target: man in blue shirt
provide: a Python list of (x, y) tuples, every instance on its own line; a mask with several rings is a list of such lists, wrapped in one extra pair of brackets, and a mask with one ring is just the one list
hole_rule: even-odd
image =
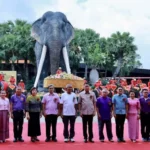
[(12, 95), (10, 102), (10, 107), (11, 117), (13, 120), (13, 125), (14, 137), (14, 141), (12, 142), (18, 142), (16, 141), (24, 142), (24, 140), (22, 138), (23, 123), (25, 115), (25, 105), (26, 99), (25, 95), (22, 94), (22, 89), (21, 87), (17, 87), (16, 90), (16, 94)]
[(106, 127), (108, 139), (111, 142), (113, 142), (112, 136), (113, 138), (112, 131), (111, 123), (112, 111), (112, 101), (108, 96), (108, 91), (107, 89), (103, 89), (102, 92), (102, 97), (100, 97), (98, 98), (96, 103), (97, 109), (98, 118), (100, 123), (99, 129), (100, 133), (99, 137), (101, 142), (104, 142), (104, 136), (103, 132), (104, 124), (106, 124)]
[(123, 95), (123, 91), (122, 87), (119, 87), (118, 90), (118, 94), (115, 94), (112, 99), (113, 107), (113, 113), (115, 118), (116, 124), (116, 133), (118, 140), (118, 142), (125, 142), (123, 133), (124, 131), (124, 126), (125, 118), (127, 117), (128, 103), (127, 97), (124, 93)]
[(148, 91), (149, 90), (145, 89), (141, 92), (143, 92), (143, 97), (140, 98), (141, 112), (141, 132), (144, 143), (145, 142), (149, 140), (150, 130), (150, 97), (148, 97)]

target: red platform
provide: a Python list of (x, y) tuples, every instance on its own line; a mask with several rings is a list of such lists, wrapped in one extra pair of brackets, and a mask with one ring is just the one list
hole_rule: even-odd
[(10, 139), (7, 140), (6, 143), (0, 143), (0, 150), (84, 150), (82, 149), (89, 150), (107, 150), (111, 149), (118, 150), (133, 150), (131, 149), (140, 150), (149, 150), (150, 148), (150, 142), (145, 143), (141, 141), (141, 137), (137, 143), (132, 143), (129, 139), (128, 137), (127, 124), (125, 126), (125, 135), (126, 143), (117, 143), (116, 141), (115, 128), (115, 124), (113, 124), (113, 133), (115, 142), (113, 143), (108, 142), (107, 139), (106, 134), (105, 132), (105, 137), (106, 141), (103, 143), (99, 142), (98, 134), (98, 130), (97, 125), (98, 124), (94, 123), (94, 137), (95, 143), (84, 143), (83, 141), (82, 128), (82, 124), (77, 122), (75, 128), (76, 134), (74, 139), (77, 141), (74, 143), (64, 143), (63, 140), (63, 125), (62, 123), (58, 123), (57, 128), (57, 136), (58, 142), (56, 143), (52, 142), (46, 143), (44, 142), (45, 138), (45, 124), (43, 123), (41, 123), (41, 129), (42, 135), (39, 137), (40, 141), (41, 142), (32, 143), (31, 144), (30, 139), (27, 135), (27, 123), (24, 124), (23, 137), (25, 141), (24, 143), (16, 142), (18, 143), (13, 143), (12, 140), (13, 140), (12, 123), (10, 123)]

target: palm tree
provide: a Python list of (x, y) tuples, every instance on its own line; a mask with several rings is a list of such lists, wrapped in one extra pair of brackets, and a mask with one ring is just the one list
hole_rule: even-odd
[[(135, 60), (136, 56), (135, 58), (136, 54), (137, 46), (133, 44), (134, 40), (134, 37), (130, 36), (130, 33), (126, 32), (125, 32), (121, 34), (120, 32), (116, 32), (118, 33), (112, 34), (110, 38), (108, 38), (108, 45), (107, 49), (108, 48), (111, 54), (112, 53), (115, 57), (116, 63), (116, 67), (113, 74), (113, 77), (115, 77), (119, 74), (121, 69), (128, 63), (125, 62), (131, 62), (129, 61), (134, 62), (131, 64), (134, 64)], [(133, 58), (134, 56), (134, 60)]]

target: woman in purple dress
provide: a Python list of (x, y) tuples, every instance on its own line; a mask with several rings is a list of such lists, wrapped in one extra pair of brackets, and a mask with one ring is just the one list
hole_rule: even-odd
[(128, 110), (128, 126), (129, 138), (130, 138), (132, 142), (136, 142), (137, 138), (138, 140), (139, 134), (139, 124), (140, 114), (139, 116), (140, 110), (140, 104), (139, 99), (135, 98), (135, 94), (132, 90), (130, 93), (130, 98), (128, 98), (128, 107), (129, 105)]
[(10, 106), (8, 98), (6, 98), (6, 92), (2, 90), (1, 92), (0, 90), (0, 142), (5, 142), (6, 139), (9, 138), (9, 112)]

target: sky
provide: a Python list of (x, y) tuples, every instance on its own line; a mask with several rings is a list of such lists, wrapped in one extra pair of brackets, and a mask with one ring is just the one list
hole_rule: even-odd
[(4, 22), (8, 20), (12, 20), (19, 19), (26, 20), (32, 23), (43, 15), (47, 11), (60, 11), (64, 13), (67, 17), (74, 27), (82, 29), (90, 28), (93, 29), (100, 34), (101, 37), (109, 37), (113, 33), (117, 31), (124, 32), (130, 32), (135, 38), (134, 44), (136, 44), (138, 48), (137, 54), (140, 54), (141, 58), (140, 60), (142, 64), (144, 69), (150, 69), (150, 10), (149, 8), (150, 4), (150, 0), (0, 0), (0, 23)]

